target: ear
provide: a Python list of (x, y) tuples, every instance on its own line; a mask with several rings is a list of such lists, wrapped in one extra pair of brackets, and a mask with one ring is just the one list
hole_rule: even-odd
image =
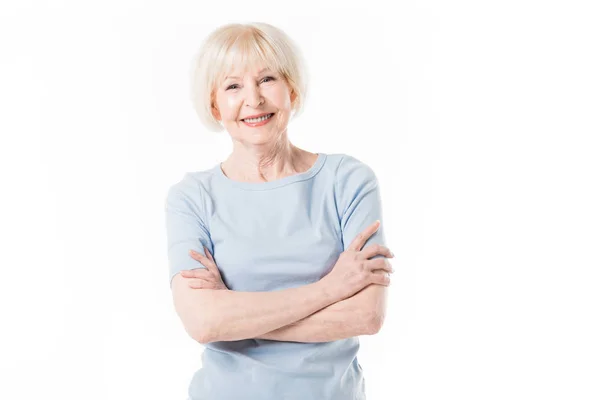
[(294, 104), (297, 98), (297, 93), (292, 89), (291, 88), (290, 99), (291, 103)]
[(220, 112), (219, 111), (214, 105), (214, 102), (211, 106), (211, 111), (214, 118), (219, 121), (221, 120)]

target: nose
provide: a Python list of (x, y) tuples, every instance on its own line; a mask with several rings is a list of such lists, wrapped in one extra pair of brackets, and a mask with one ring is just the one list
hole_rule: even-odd
[(264, 98), (263, 98), (259, 88), (253, 85), (248, 85), (249, 89), (247, 90), (246, 97), (246, 105), (253, 108), (257, 108), (258, 106), (264, 102)]

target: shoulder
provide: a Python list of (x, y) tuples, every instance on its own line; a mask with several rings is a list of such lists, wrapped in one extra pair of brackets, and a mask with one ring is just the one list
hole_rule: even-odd
[(360, 184), (366, 182), (377, 182), (377, 178), (373, 169), (366, 163), (354, 156), (343, 153), (331, 154), (334, 165), (336, 186), (343, 186)]
[(334, 190), (336, 202), (340, 213), (344, 213), (352, 204), (356, 204), (362, 199), (371, 194), (378, 194), (378, 181), (374, 171), (370, 166), (356, 157), (346, 154), (336, 155), (335, 165), (335, 190)]
[(185, 192), (197, 190), (201, 187), (206, 187), (214, 177), (216, 167), (212, 167), (212, 168), (204, 170), (196, 171), (192, 171), (184, 172), (183, 176), (169, 186), (169, 191), (180, 191)]
[(205, 202), (207, 201), (206, 188), (210, 186), (210, 181), (214, 173), (213, 169), (201, 171), (192, 171), (186, 172), (177, 180), (168, 186), (165, 201), (165, 207), (175, 209), (185, 209), (191, 211), (200, 216), (206, 207)]
[(176, 194), (194, 197), (200, 196), (212, 183), (215, 177), (217, 165), (208, 169), (196, 171), (190, 171), (184, 172), (182, 176), (168, 187), (168, 195), (174, 195)]

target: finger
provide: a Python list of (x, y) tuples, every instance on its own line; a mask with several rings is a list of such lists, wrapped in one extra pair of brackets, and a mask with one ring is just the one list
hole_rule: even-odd
[(377, 259), (373, 259), (365, 261), (365, 264), (367, 268), (373, 271), (378, 270), (383, 270), (387, 272), (392, 273), (395, 271), (387, 259), (383, 258), (379, 258)]
[(350, 244), (349, 248), (355, 251), (360, 251), (366, 242), (378, 229), (380, 225), (380, 221), (378, 220), (370, 225), (357, 236)]
[(203, 261), (209, 258), (206, 257), (202, 254), (201, 253), (194, 250), (190, 250), (189, 253), (190, 256), (195, 259), (199, 261)]
[(204, 278), (210, 275), (212, 275), (208, 269), (206, 268), (195, 268), (197, 269), (189, 270), (185, 270), (181, 271), (182, 276), (190, 278), (198, 277), (199, 278)]
[(369, 259), (377, 255), (383, 255), (392, 259), (394, 256), (390, 249), (388, 247), (378, 244), (373, 244), (361, 250), (361, 256), (365, 259)]
[(200, 262), (206, 267), (209, 269), (209, 270), (213, 268), (214, 263), (207, 257), (198, 252), (192, 250), (191, 249), (189, 253), (191, 257)]
[(375, 270), (377, 271), (373, 271), (371, 282), (380, 285), (385, 286), (389, 286), (391, 283), (391, 279), (389, 273), (386, 272), (382, 270)]
[(212, 264), (211, 267), (211, 272), (219, 277), (219, 280), (221, 277), (221, 273), (217, 266), (215, 261), (211, 253), (207, 247), (205, 246), (203, 246), (204, 249), (207, 256), (210, 260)]
[(216, 285), (222, 283), (220, 277), (217, 277), (211, 272), (205, 268), (201, 268), (203, 269), (198, 269), (182, 271), (182, 276), (187, 279), (200, 279), (205, 281), (210, 282)]
[(194, 278), (196, 279), (189, 279), (188, 284), (188, 286), (194, 289), (212, 289), (216, 288), (216, 284), (213, 282), (202, 279)]
[(208, 249), (207, 247), (203, 246), (205, 251), (205, 253), (207, 256), (211, 261), (212, 262), (216, 264), (212, 255)]

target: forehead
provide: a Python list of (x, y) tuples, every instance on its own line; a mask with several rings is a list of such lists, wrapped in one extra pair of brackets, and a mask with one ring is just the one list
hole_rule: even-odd
[(226, 73), (224, 75), (223, 79), (227, 80), (228, 79), (240, 79), (247, 75), (257, 77), (262, 74), (266, 72), (275, 72), (271, 68), (267, 66), (262, 67), (243, 69), (231, 69)]
[(276, 72), (279, 68), (276, 67), (280, 65), (276, 57), (272, 55), (257, 51), (254, 47), (250, 47), (250, 49), (246, 48), (242, 49), (240, 48), (230, 49), (220, 61), (219, 64), (220, 75), (221, 79), (227, 79), (227, 77), (243, 77), (249, 75), (255, 77), (267, 71)]

